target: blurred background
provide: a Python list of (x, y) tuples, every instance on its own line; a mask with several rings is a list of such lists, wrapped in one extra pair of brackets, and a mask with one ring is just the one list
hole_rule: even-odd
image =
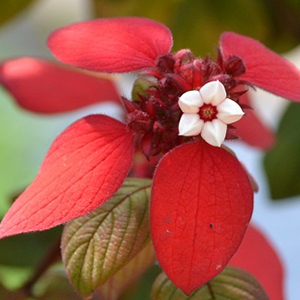
[[(149, 0), (2, 0), (0, 4), (0, 60), (23, 56), (32, 56), (54, 59), (46, 45), (47, 36), (55, 29), (73, 22), (99, 17), (128, 16), (146, 16), (165, 23), (172, 31), (174, 39), (174, 51), (184, 48), (189, 48), (197, 55), (204, 57), (208, 54), (214, 56), (220, 34), (225, 31), (233, 31), (256, 38), (275, 51), (282, 54), (300, 68), (300, 0), (234, 0), (230, 1), (216, 0), (152, 0), (150, 5)], [(285, 100), (262, 91), (258, 91), (253, 95), (255, 107), (264, 122), (278, 132), (277, 145), (266, 153), (237, 141), (228, 143), (258, 182), (260, 190), (256, 195), (253, 220), (263, 230), (280, 254), (286, 271), (286, 300), (299, 299), (300, 265), (300, 241), (299, 237), (300, 225), (300, 105), (295, 104), (291, 105)], [(34, 178), (49, 146), (58, 134), (72, 122), (89, 113), (101, 112), (113, 114), (115, 108), (102, 105), (90, 107), (72, 113), (50, 116), (33, 114), (18, 107), (4, 88), (0, 88), (0, 216), (3, 216), (14, 199)], [(0, 242), (0, 280), (3, 285), (13, 288), (22, 284), (44, 251), (59, 234), (59, 228), (37, 239), (32, 235), (19, 237)], [(116, 81), (120, 89), (120, 93), (129, 95), (131, 78), (117, 76)], [(21, 250), (18, 246), (22, 240), (24, 245)], [(12, 248), (18, 248), (15, 253)]]

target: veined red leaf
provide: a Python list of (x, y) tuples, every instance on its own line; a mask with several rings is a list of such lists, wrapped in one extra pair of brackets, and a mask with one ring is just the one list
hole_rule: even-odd
[(135, 256), (132, 260), (106, 281), (104, 285), (100, 286), (96, 293), (99, 295), (101, 300), (118, 300), (122, 293), (142, 275), (155, 261), (156, 257), (154, 249), (151, 241), (149, 241), (147, 245), (140, 253)]
[(69, 279), (75, 287), (84, 297), (88, 297), (100, 286), (104, 283), (144, 249), (149, 242), (150, 237), (149, 220), (149, 206), (151, 186), (151, 181), (146, 179), (138, 179), (128, 178), (116, 194), (103, 205), (89, 214), (75, 220), (67, 224), (64, 231), (62, 241), (62, 254), (63, 260)]
[(14, 203), (4, 218), (0, 226), (0, 238), (20, 233), (47, 229), (69, 221), (92, 211), (108, 199), (118, 190), (130, 169), (132, 161), (133, 149), (133, 136), (122, 123), (106, 116), (94, 115), (83, 118), (76, 122), (64, 131), (55, 141), (51, 147), (41, 167), (39, 174), (32, 183)]
[(253, 190), (247, 174), (236, 158), (224, 149), (212, 146), (202, 141), (197, 141), (176, 148), (167, 154), (161, 161), (154, 176), (151, 204), (151, 233), (158, 260), (164, 271), (173, 282), (187, 294), (191, 293), (194, 289), (207, 282), (221, 272), (237, 249), (241, 242), (251, 217), (253, 206)]
[(18, 104), (29, 111), (48, 114), (53, 113), (58, 113), (70, 111), (95, 103), (99, 103), (105, 101), (112, 101), (120, 103), (119, 96), (113, 81), (106, 78), (97, 77), (54, 63), (45, 60), (27, 57), (11, 60), (4, 62), (0, 65), (0, 81), (14, 97)]
[(136, 17), (121, 17), (117, 18), (104, 18), (77, 23), (64, 27), (53, 32), (50, 36), (48, 41), (48, 45), (58, 60), (74, 66), (101, 72), (127, 72), (149, 67), (154, 67), (158, 56), (168, 53), (172, 46), (172, 36), (170, 30), (164, 25), (151, 19)]
[[(241, 165), (244, 169), (247, 174), (251, 184), (253, 190), (256, 194), (259, 190), (259, 189), (258, 185), (256, 181), (249, 171), (248, 171), (246, 166), (242, 163), (240, 162)], [(237, 157), (234, 151), (228, 147), (223, 144), (221, 147), (235, 157)]]
[(169, 280), (167, 276), (163, 273), (159, 275), (154, 283), (151, 296), (151, 300), (166, 300), (164, 299), (173, 300), (210, 300), (214, 299), (219, 300), (227, 299), (234, 300), (269, 300), (269, 298), (258, 281), (248, 273), (242, 270), (228, 266), (223, 272), (213, 279), (196, 290), (189, 296), (184, 295), (184, 293)]
[(240, 57), (244, 62), (246, 69), (246, 73), (240, 76), (240, 78), (248, 81), (261, 88), (277, 95), (296, 101), (300, 101), (300, 71), (291, 63), (279, 55), (267, 48), (259, 42), (251, 38), (231, 32), (227, 32), (222, 34), (220, 41), (220, 45), (223, 56), (227, 58), (233, 55)]
[(274, 248), (262, 233), (257, 228), (252, 225), (250, 225), (238, 250), (229, 263), (231, 265), (242, 269), (253, 275), (262, 285), (271, 299), (274, 300), (284, 300), (284, 271), (279, 257)]

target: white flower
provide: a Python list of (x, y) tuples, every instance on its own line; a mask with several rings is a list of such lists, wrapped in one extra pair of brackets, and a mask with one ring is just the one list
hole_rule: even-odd
[(244, 113), (239, 105), (234, 101), (226, 97), (226, 91), (222, 83), (218, 81), (213, 81), (206, 84), (199, 90), (194, 90), (184, 93), (179, 99), (179, 105), (183, 113), (179, 123), (179, 135), (188, 136), (195, 136), (201, 134), (202, 138), (211, 145), (220, 147), (225, 138), (227, 129), (227, 124), (230, 124), (240, 120)]

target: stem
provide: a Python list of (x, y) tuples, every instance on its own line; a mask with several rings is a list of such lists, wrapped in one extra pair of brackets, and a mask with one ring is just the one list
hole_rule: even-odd
[(48, 269), (55, 263), (59, 261), (61, 257), (60, 250), (60, 237), (52, 246), (37, 266), (34, 272), (31, 277), (20, 289), (21, 290), (29, 296), (33, 296), (32, 293), (32, 288), (35, 284)]
[(208, 281), (207, 286), (212, 298), (212, 300), (216, 300), (213, 290), (209, 282)]

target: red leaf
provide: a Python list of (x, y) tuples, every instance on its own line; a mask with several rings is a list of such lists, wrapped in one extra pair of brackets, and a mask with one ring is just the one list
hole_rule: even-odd
[(220, 44), (222, 53), (225, 58), (235, 55), (242, 59), (246, 67), (246, 73), (240, 76), (240, 78), (246, 80), (259, 87), (277, 95), (296, 101), (300, 101), (300, 72), (290, 62), (267, 48), (259, 42), (251, 38), (230, 32), (225, 32), (221, 37)]
[(48, 229), (88, 213), (96, 208), (108, 199), (119, 189), (131, 166), (133, 151), (133, 135), (126, 131), (126, 126), (118, 121), (105, 116), (96, 115), (84, 118), (76, 122), (64, 131), (56, 140), (51, 147), (41, 167), (39, 174), (28, 188), (14, 203), (4, 218), (0, 226), (0, 238), (24, 232)]
[(57, 113), (71, 111), (94, 103), (106, 101), (112, 101), (120, 103), (119, 97), (116, 88), (111, 80), (96, 77), (68, 68), (40, 59), (26, 57), (7, 61), (0, 65), (0, 81), (13, 95), (18, 103), (23, 107), (28, 110), (39, 113)]
[(187, 294), (191, 293), (194, 289), (205, 283), (217, 275), (223, 270), (241, 242), (251, 217), (253, 206), (253, 191), (247, 175), (243, 168), (235, 157), (222, 148), (214, 147), (204, 142), (199, 141), (181, 146), (168, 153), (161, 161), (154, 177), (151, 205), (151, 233), (158, 259), (164, 271), (174, 283)]
[(284, 288), (283, 283), (284, 273), (282, 265), (279, 257), (272, 245), (270, 243), (258, 229), (252, 225), (249, 226), (242, 243), (235, 255), (231, 259), (229, 264), (235, 266), (244, 270), (255, 276), (265, 289), (271, 300), (284, 300)]
[[(265, 125), (262, 122), (256, 115), (254, 110), (249, 109), (245, 110), (244, 109), (245, 115), (237, 122), (233, 124), (236, 129), (235, 133), (245, 142), (252, 146), (257, 147), (263, 149), (269, 149), (274, 145), (276, 140), (274, 132), (269, 128)], [(249, 98), (247, 93), (240, 96), (241, 103), (251, 106)]]
[(146, 18), (130, 17), (122, 17), (118, 18), (106, 18), (76, 23), (57, 30), (51, 34), (48, 41), (48, 45), (53, 53), (61, 61), (79, 67), (102, 72), (126, 72), (154, 66), (156, 60), (159, 55), (167, 54), (170, 50), (172, 46), (172, 36), (168, 28), (164, 25), (158, 22)]

